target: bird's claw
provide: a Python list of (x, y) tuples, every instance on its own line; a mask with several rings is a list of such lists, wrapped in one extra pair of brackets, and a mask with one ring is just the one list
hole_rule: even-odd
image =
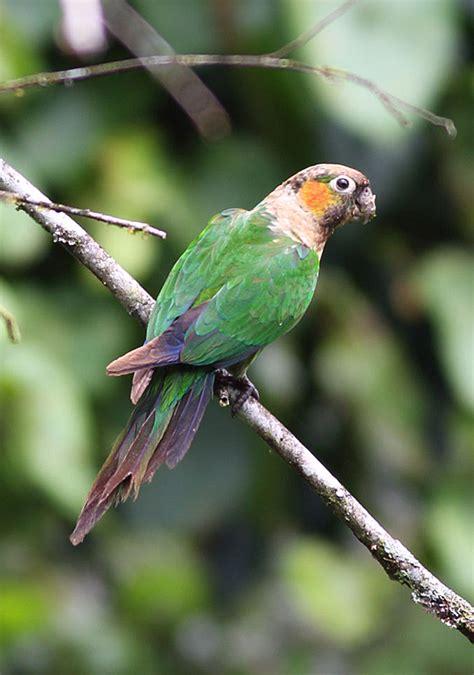
[(257, 389), (253, 383), (249, 379), (245, 374), (243, 376), (235, 378), (233, 384), (239, 393), (231, 405), (231, 415), (234, 416), (239, 412), (246, 401), (251, 397), (259, 401), (260, 397)]
[[(245, 374), (237, 378), (224, 369), (221, 369), (216, 372), (216, 379), (218, 390), (218, 394), (221, 405), (226, 406), (230, 404), (231, 408), (231, 415), (235, 416), (240, 410), (249, 397), (252, 397), (258, 401), (260, 397), (257, 389)], [(233, 401), (230, 403), (227, 393), (220, 391), (227, 386), (232, 387), (237, 393)]]

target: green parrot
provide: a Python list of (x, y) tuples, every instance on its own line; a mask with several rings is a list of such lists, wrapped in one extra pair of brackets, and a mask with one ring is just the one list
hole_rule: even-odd
[(318, 164), (302, 170), (282, 183), (251, 210), (231, 208), (216, 215), (176, 262), (158, 296), (149, 321), (144, 345), (113, 361), (106, 370), (110, 376), (133, 374), (131, 399), (135, 406), (127, 426), (116, 442), (91, 489), (71, 537), (73, 545), (79, 544), (110, 506), (138, 494), (142, 482), (149, 481), (162, 463), (173, 469), (188, 450), (212, 395), (216, 375), (222, 368), (231, 373), (241, 393), (234, 405), (234, 413), (250, 395), (259, 396), (246, 376), (247, 367), (263, 348), (290, 330), (300, 321), (314, 295), (323, 248), (336, 227), (349, 221), (367, 221), (375, 216), (375, 198), (367, 178), (357, 170), (334, 164)]

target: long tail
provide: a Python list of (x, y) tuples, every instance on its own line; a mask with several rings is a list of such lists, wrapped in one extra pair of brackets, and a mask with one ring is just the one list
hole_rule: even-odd
[(133, 493), (133, 498), (137, 497), (141, 484), (145, 481), (149, 481), (162, 463), (173, 469), (186, 453), (199, 426), (212, 393), (215, 376), (214, 372), (199, 368), (187, 368), (181, 366), (157, 370), (143, 397), (134, 410), (124, 431), (117, 440), (112, 450), (100, 471), (88, 495), (70, 539), (74, 545), (79, 544), (111, 505), (124, 501)]

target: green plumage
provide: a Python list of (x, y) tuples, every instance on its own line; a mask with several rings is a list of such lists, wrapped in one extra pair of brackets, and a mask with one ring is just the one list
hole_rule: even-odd
[[(180, 361), (195, 367), (184, 381), (179, 377), (182, 367), (177, 365), (166, 377), (166, 397), (160, 398), (159, 411), (155, 421), (155, 430), (163, 424), (162, 410), (178, 402), (194, 384), (202, 380), (202, 372), (198, 367), (228, 367), (247, 360), (265, 346), (292, 328), (304, 314), (315, 290), (320, 262), (316, 253), (284, 236), (275, 237), (270, 228), (271, 220), (264, 210), (250, 212), (239, 209), (230, 209), (214, 217), (200, 235), (191, 243), (172, 269), (158, 297), (149, 322), (146, 336), (148, 341), (162, 334), (180, 316), (190, 309), (206, 304), (205, 308), (185, 333)], [(157, 389), (165, 375), (157, 369), (152, 386)]]
[(318, 254), (284, 236), (274, 235), (269, 227), (271, 220), (264, 210), (250, 212), (232, 208), (213, 218), (205, 229), (190, 245), (174, 266), (158, 297), (148, 325), (147, 340), (157, 337), (177, 318), (190, 308), (209, 300), (209, 304), (196, 321), (195, 336), (185, 343), (184, 361), (194, 365), (209, 365), (225, 359), (234, 359), (250, 347), (261, 348), (289, 330), (303, 315), (314, 293), (319, 267)]

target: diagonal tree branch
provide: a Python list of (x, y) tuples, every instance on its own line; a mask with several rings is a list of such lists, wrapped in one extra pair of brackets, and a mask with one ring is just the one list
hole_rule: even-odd
[[(250, 398), (244, 404), (238, 414), (258, 435), (305, 479), (341, 521), (345, 523), (379, 563), (391, 579), (409, 587), (414, 602), (420, 604), (446, 625), (455, 629), (474, 643), (474, 608), (464, 599), (442, 583), (433, 575), (397, 540), (384, 529), (306, 447), (299, 442), (273, 415), (254, 399)], [(136, 316), (143, 324), (147, 323), (154, 301), (139, 284), (128, 275), (95, 241), (67, 216), (31, 206), (23, 206), (25, 210), (64, 247), (100, 279), (104, 282), (130, 314)], [(34, 186), (0, 159), (0, 188), (17, 192), (27, 197), (46, 199)], [(237, 392), (228, 386), (224, 387), (218, 384), (217, 391), (220, 405), (227, 406), (234, 401)]]
[[(340, 520), (348, 526), (359, 541), (364, 545), (383, 568), (390, 578), (409, 588), (414, 602), (421, 605), (449, 627), (456, 629), (474, 643), (474, 608), (467, 601), (447, 587), (422, 565), (402, 543), (391, 536), (305, 446), (301, 443), (267, 410), (253, 398), (249, 398), (236, 415), (242, 419), (274, 450), (304, 478)], [(224, 407), (232, 404), (239, 395), (239, 391), (227, 386), (218, 390), (219, 402)]]

